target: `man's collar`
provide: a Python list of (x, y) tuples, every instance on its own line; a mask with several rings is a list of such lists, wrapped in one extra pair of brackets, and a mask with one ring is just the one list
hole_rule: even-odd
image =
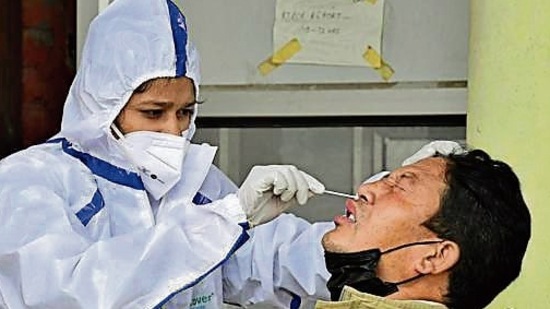
[(364, 293), (348, 286), (345, 286), (343, 290), (339, 302), (321, 301), (322, 300), (317, 301), (315, 308), (318, 309), (375, 309), (447, 309), (445, 305), (438, 303), (429, 301), (417, 300), (395, 300)]

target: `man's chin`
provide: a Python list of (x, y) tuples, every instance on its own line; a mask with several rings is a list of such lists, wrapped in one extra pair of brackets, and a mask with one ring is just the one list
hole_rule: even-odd
[(325, 251), (330, 251), (330, 246), (331, 244), (330, 237), (331, 239), (330, 234), (335, 230), (333, 229), (324, 234), (321, 241), (323, 247)]
[(336, 236), (334, 234), (336, 231), (336, 229), (332, 229), (323, 235), (321, 242), (323, 247), (325, 251), (332, 252), (342, 252), (341, 248), (338, 245), (338, 243), (334, 236)]

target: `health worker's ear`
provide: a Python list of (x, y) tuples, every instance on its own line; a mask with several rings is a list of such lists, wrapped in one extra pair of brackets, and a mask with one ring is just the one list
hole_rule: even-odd
[(415, 270), (419, 273), (427, 275), (430, 274), (436, 275), (450, 270), (458, 261), (460, 257), (460, 248), (454, 241), (445, 240), (444, 241), (435, 245), (427, 251), (425, 255), (415, 264)]

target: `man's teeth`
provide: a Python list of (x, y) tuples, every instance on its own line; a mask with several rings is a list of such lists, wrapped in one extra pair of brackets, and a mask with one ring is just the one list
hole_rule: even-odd
[(348, 219), (349, 220), (353, 223), (356, 223), (356, 219), (355, 215), (351, 212), (347, 210), (346, 209), (345, 215)]

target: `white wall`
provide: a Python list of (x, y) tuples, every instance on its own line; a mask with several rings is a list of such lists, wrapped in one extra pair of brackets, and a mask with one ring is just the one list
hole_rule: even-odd
[(274, 116), (367, 115), (413, 115), (465, 114), (467, 94), (466, 86), (468, 49), (469, 1), (445, 0), (386, 0), (383, 40), (383, 58), (396, 70), (389, 86), (376, 72), (368, 68), (304, 65), (283, 65), (267, 76), (261, 76), (256, 67), (272, 53), (272, 37), (276, 0), (187, 1), (178, 0), (187, 17), (191, 37), (198, 47), (202, 57), (203, 95), (208, 101), (201, 109), (201, 117)]
[[(383, 42), (383, 57), (396, 70), (390, 84), (384, 83), (378, 74), (369, 68), (359, 68), (305, 65), (283, 65), (264, 78), (258, 71), (256, 66), (271, 54), (271, 44), (276, 0), (222, 0), (216, 1), (178, 0), (180, 6), (187, 16), (191, 37), (198, 47), (202, 60), (203, 87), (202, 94), (209, 102), (201, 108), (200, 117), (283, 116), (361, 115), (416, 115), (465, 114), (467, 94), (466, 82), (467, 74), (469, 1), (447, 0), (386, 0)], [(89, 21), (110, 0), (77, 0), (78, 17), (78, 53), (80, 53)]]
[[(272, 32), (275, 15), (276, 0), (226, 0), (210, 1), (178, 0), (187, 18), (191, 37), (198, 47), (203, 59), (203, 81), (205, 85), (282, 84), (359, 83), (382, 82), (380, 76), (371, 69), (359, 67), (355, 68), (331, 66), (299, 65), (283, 65), (264, 78), (255, 67), (272, 53)], [(383, 36), (383, 57), (395, 70), (392, 82), (424, 82), (465, 80), (467, 76), (469, 13), (469, 1), (453, 0), (386, 0)]]

